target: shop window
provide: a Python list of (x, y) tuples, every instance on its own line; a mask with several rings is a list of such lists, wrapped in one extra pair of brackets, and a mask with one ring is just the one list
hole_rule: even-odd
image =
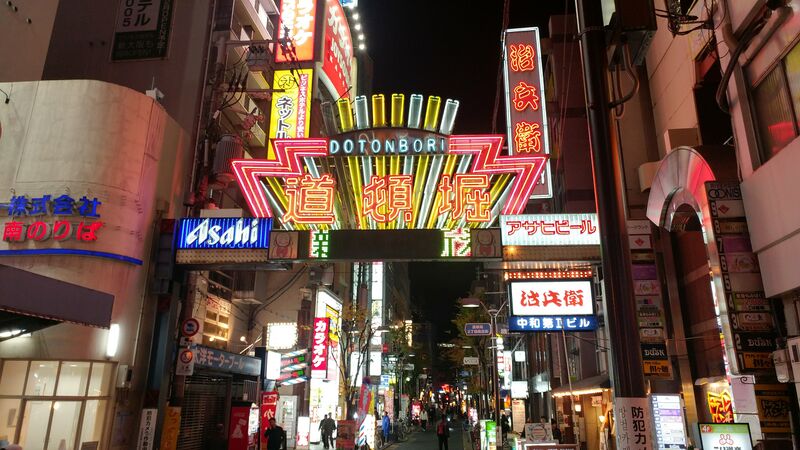
[(59, 363), (58, 361), (32, 361), (28, 375), (28, 379), (25, 394), (33, 396), (52, 396), (54, 392)]
[(15, 435), (19, 413), (19, 410), (21, 402), (19, 399), (0, 399), (0, 437), (4, 436), (11, 437)]
[(46, 433), (42, 432), (47, 430), (50, 417), (50, 413), (53, 405), (53, 401), (35, 400), (25, 402), (25, 409), (23, 419), (23, 424), (20, 435), (19, 443), (25, 450), (34, 450), (45, 449)]
[(108, 363), (93, 363), (89, 389), (87, 395), (91, 397), (102, 396), (107, 395), (111, 383), (112, 365)]
[(796, 45), (776, 67), (769, 72), (753, 91), (754, 107), (757, 118), (762, 163), (772, 158), (798, 136), (800, 122), (800, 46)]
[(81, 396), (85, 395), (89, 376), (90, 362), (63, 362), (61, 366), (61, 371), (59, 377), (57, 391), (56, 395), (61, 396)]
[(80, 441), (81, 445), (85, 443), (94, 442), (99, 442), (102, 437), (103, 426), (108, 400), (88, 400), (86, 403), (83, 421), (81, 429)]
[(17, 395), (22, 392), (24, 385), (28, 365), (28, 361), (22, 361), (8, 360), (3, 362), (2, 371), (0, 374), (0, 395)]

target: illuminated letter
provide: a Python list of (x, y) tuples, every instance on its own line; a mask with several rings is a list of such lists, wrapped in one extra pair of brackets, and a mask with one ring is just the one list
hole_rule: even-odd
[(331, 155), (335, 155), (340, 150), (340, 146), (339, 142), (335, 140), (331, 140), (330, 142), (329, 140), (329, 154)]
[(381, 152), (381, 141), (378, 139), (374, 139), (370, 144), (371, 149), (373, 153), (377, 154)]
[(394, 154), (396, 151), (396, 141), (393, 139), (387, 139), (384, 144), (386, 154)]
[(408, 153), (408, 142), (406, 138), (401, 138), (399, 141), (399, 153), (404, 154)]
[(364, 154), (365, 153), (365, 149), (367, 142), (366, 140), (360, 139), (358, 140), (359, 144), (359, 152), (360, 154)]
[(436, 153), (436, 139), (434, 138), (428, 138), (427, 141), (427, 148), (426, 152), (429, 153)]
[(348, 139), (344, 141), (343, 146), (344, 151), (346, 154), (350, 154), (353, 152), (354, 148), (354, 144), (353, 140), (349, 139)]
[(415, 139), (413, 142), (413, 149), (415, 153), (421, 153), (423, 149), (423, 144), (421, 139)]

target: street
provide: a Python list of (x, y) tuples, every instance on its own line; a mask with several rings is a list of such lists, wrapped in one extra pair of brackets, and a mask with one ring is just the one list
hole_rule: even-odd
[[(393, 450), (415, 450), (438, 449), (438, 439), (435, 431), (435, 427), (430, 427), (424, 432), (420, 431), (412, 432), (407, 441), (398, 443), (394, 443), (387, 448)], [(451, 427), (450, 437), (448, 441), (449, 446), (449, 450), (472, 450), (468, 439), (468, 435), (462, 431), (462, 425), (460, 421), (454, 421), (450, 423)]]

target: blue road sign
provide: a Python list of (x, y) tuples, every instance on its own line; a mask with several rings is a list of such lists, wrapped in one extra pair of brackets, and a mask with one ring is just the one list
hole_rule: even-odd
[(487, 336), (491, 335), (491, 323), (466, 323), (465, 326), (465, 334), (468, 336)]

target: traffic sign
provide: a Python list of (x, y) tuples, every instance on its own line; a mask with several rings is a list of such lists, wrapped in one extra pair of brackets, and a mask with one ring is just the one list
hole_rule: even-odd
[(180, 348), (178, 358), (176, 365), (175, 375), (182, 376), (189, 376), (193, 374), (195, 362), (194, 354), (192, 350), (188, 348)]
[(193, 354), (192, 350), (188, 349), (183, 349), (180, 353), (179, 357), (181, 362), (186, 364), (190, 363), (193, 359)]
[(198, 333), (200, 328), (199, 321), (193, 318), (188, 319), (184, 320), (181, 326), (181, 332), (183, 336), (188, 337), (192, 337)]
[(487, 336), (491, 335), (491, 323), (466, 323), (465, 326), (465, 334), (468, 336)]

